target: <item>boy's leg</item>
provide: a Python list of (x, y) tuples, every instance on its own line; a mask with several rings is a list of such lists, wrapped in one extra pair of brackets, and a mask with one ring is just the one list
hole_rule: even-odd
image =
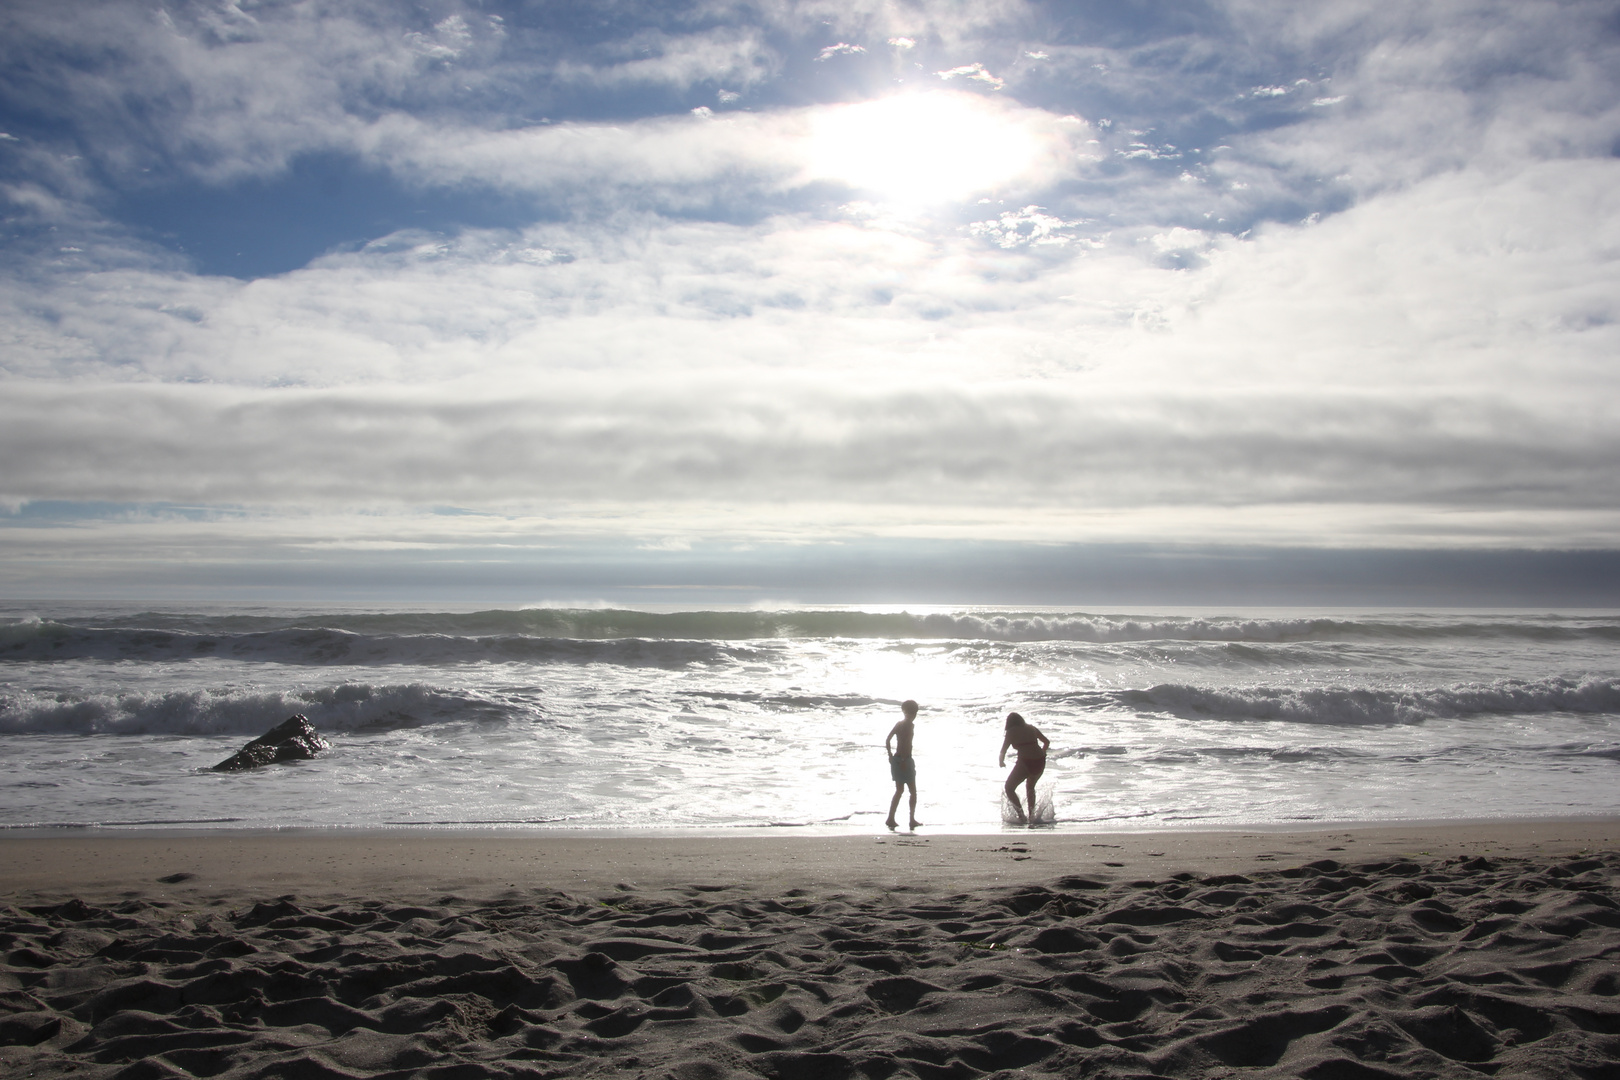
[(916, 828), (920, 823), (916, 818), (917, 793), (914, 781), (908, 785), (910, 794), (909, 801), (909, 823), (911, 828)]
[(886, 821), (886, 825), (891, 828), (897, 828), (897, 823), (895, 816), (902, 794), (905, 788), (905, 784), (897, 781)]

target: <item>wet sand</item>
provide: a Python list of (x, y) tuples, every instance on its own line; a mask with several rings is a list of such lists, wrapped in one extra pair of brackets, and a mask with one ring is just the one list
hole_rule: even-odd
[(633, 1076), (960, 1080), (985, 1074), (1164, 1077), (1620, 1076), (1620, 821), (1346, 827), (1305, 832), (803, 836), (581, 836), (442, 833), (311, 833), (0, 837), (0, 1075), (143, 1078), (170, 1076)]

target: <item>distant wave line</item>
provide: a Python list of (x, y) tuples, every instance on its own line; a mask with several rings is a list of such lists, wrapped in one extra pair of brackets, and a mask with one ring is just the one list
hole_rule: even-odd
[(640, 666), (667, 666), (755, 659), (785, 641), (850, 639), (895, 642), (1087, 645), (1178, 643), (1275, 646), (1345, 642), (1394, 645), (1455, 639), (1620, 644), (1620, 617), (1459, 619), (1424, 616), (1373, 619), (1134, 616), (1077, 613), (977, 612), (913, 614), (848, 611), (704, 611), (657, 613), (623, 610), (526, 609), (479, 612), (308, 616), (297, 618), (144, 614), (116, 620), (16, 620), (0, 624), (0, 663), (84, 659), (113, 661), (217, 658), (308, 665), (600, 662)]

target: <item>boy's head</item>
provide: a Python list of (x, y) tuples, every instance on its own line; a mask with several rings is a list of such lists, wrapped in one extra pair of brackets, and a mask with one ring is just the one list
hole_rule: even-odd
[(908, 699), (901, 704), (902, 711), (907, 720), (913, 720), (917, 714), (919, 709), (919, 705), (916, 701)]

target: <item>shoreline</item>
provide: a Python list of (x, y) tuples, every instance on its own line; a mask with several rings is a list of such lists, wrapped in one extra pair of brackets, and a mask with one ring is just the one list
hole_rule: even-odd
[[(237, 824), (238, 819), (199, 819), (149, 822), (79, 822), (0, 824), (0, 839), (9, 836), (57, 836), (76, 832), (92, 836), (289, 835), (383, 835), (448, 833), (479, 835), (579, 838), (596, 837), (667, 838), (792, 835), (833, 838), (871, 833), (874, 826), (821, 822), (774, 822), (658, 826), (569, 826), (535, 822), (492, 820), (397, 822), (362, 825), (265, 825)], [(1318, 831), (1390, 828), (1424, 829), (1502, 824), (1548, 825), (1620, 823), (1620, 813), (1594, 812), (1543, 816), (1513, 815), (1466, 817), (1363, 819), (1317, 819), (1270, 822), (1181, 822), (1130, 826), (1108, 820), (1085, 829), (1086, 822), (1066, 820), (1029, 827), (1004, 823), (924, 825), (931, 835), (981, 836), (1028, 832), (1041, 835), (1066, 835), (1284, 832), (1305, 834)], [(883, 812), (876, 809), (865, 814), (881, 820)]]
[(1209, 830), (1060, 832), (1009, 829), (985, 833), (860, 832), (854, 835), (807, 835), (791, 829), (665, 834), (598, 831), (406, 829), (167, 830), (85, 835), (56, 830), (0, 834), (0, 898), (12, 901), (50, 897), (203, 899), (207, 897), (284, 894), (339, 898), (356, 895), (422, 896), (448, 892), (492, 897), (531, 891), (609, 890), (625, 885), (667, 890), (697, 881), (722, 881), (754, 891), (990, 888), (1080, 873), (1105, 881), (1186, 873), (1202, 876), (1299, 865), (1326, 859), (1348, 863), (1388, 856), (1435, 859), (1457, 856), (1541, 857), (1620, 849), (1620, 817), (1552, 820), (1477, 820), (1465, 822), (1336, 825)]

